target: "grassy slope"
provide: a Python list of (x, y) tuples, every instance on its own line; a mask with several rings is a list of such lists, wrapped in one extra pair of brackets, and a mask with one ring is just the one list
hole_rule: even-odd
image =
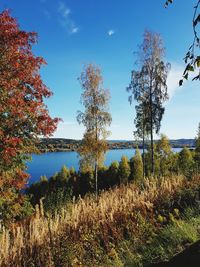
[(164, 179), (156, 179), (146, 180), (142, 188), (132, 184), (104, 192), (100, 196), (97, 203), (92, 196), (87, 197), (65, 207), (59, 213), (52, 215), (44, 214), (42, 206), (36, 210), (35, 216), (2, 231), (0, 238), (0, 267), (15, 267), (28, 266), (37, 267), (54, 266), (58, 267), (71, 266), (142, 266), (156, 260), (157, 261), (169, 258), (175, 253), (185, 247), (189, 243), (196, 241), (199, 237), (197, 226), (200, 220), (199, 217), (191, 219), (197, 215), (191, 214), (182, 218), (181, 214), (186, 206), (191, 205), (195, 203), (195, 196), (194, 192), (200, 187), (200, 177), (195, 177), (189, 181), (182, 177), (172, 177)]
[[(152, 239), (141, 246), (136, 253), (129, 250), (123, 262), (121, 262), (121, 266), (148, 266), (150, 263), (166, 261), (170, 260), (173, 256), (182, 251), (190, 245), (200, 239), (200, 234), (199, 230), (200, 220), (199, 210), (188, 208), (185, 212), (179, 219), (172, 218), (170, 222), (159, 230)], [(121, 256), (118, 257), (121, 258)]]

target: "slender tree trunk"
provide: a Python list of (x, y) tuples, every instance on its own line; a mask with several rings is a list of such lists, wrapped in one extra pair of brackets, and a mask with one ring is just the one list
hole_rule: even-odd
[(153, 130), (151, 127), (151, 172), (153, 176), (154, 174), (154, 149), (153, 134)]
[(95, 163), (95, 189), (96, 201), (98, 198), (98, 161), (96, 158)]
[(143, 152), (142, 156), (143, 164), (143, 180), (145, 177), (145, 137), (144, 124), (143, 125)]
[(143, 127), (142, 132), (143, 130), (142, 135), (142, 157), (143, 171), (143, 180), (145, 177), (145, 153), (144, 155), (145, 150), (144, 145), (145, 147), (145, 138), (144, 140), (145, 136), (144, 123), (144, 111), (143, 114)]
[(151, 144), (151, 174), (154, 175), (154, 148), (153, 133), (153, 114), (152, 99), (152, 81), (150, 84), (150, 124), (151, 128), (150, 126), (151, 130), (150, 132)]
[[(96, 198), (96, 202), (98, 199), (98, 157), (96, 153), (95, 164), (95, 188)], [(96, 136), (96, 144), (98, 141), (98, 127), (97, 114), (96, 116), (96, 134), (95, 132)]]

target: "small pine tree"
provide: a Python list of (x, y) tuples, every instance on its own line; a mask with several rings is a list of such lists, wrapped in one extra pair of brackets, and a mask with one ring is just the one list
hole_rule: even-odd
[(155, 152), (156, 152), (158, 164), (158, 171), (157, 175), (160, 176), (165, 176), (169, 175), (170, 171), (171, 159), (172, 149), (169, 140), (166, 135), (162, 134), (161, 133), (161, 137), (156, 146)]
[(69, 179), (70, 175), (70, 172), (68, 168), (64, 165), (58, 175), (59, 178), (58, 179), (62, 182), (66, 183)]
[(183, 175), (187, 176), (188, 178), (191, 175), (194, 162), (193, 159), (192, 154), (188, 148), (186, 147), (184, 147), (179, 154), (179, 156), (178, 163), (179, 169)]
[(130, 180), (133, 180), (138, 183), (139, 182), (141, 182), (143, 178), (143, 163), (141, 154), (139, 149), (137, 148), (135, 152), (135, 156), (131, 158), (130, 163), (131, 174), (130, 175)]
[(76, 173), (75, 169), (73, 168), (75, 167), (71, 167), (69, 171), (70, 172), (70, 176), (74, 176)]
[(126, 156), (122, 156), (121, 160), (119, 164), (119, 178), (120, 184), (127, 184), (128, 182), (129, 177), (131, 172), (129, 162), (127, 157)]
[(134, 164), (134, 157), (135, 156), (131, 157), (129, 164), (130, 164), (130, 173), (129, 180), (132, 181), (134, 180), (134, 171), (135, 173)]
[(115, 161), (111, 163), (107, 172), (108, 174), (109, 184), (111, 187), (117, 184), (119, 184), (119, 174), (118, 176), (119, 168), (119, 163), (116, 161)]
[(41, 176), (40, 178), (40, 182), (48, 182), (48, 178), (44, 175), (45, 176)]

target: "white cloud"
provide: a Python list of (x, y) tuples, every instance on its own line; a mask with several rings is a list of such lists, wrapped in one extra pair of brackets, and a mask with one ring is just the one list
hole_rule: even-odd
[(115, 34), (115, 30), (111, 29), (110, 30), (109, 29), (107, 33), (110, 37), (111, 36)]
[(76, 33), (80, 30), (79, 29), (78, 27), (74, 27), (73, 29), (72, 27), (72, 33)]
[[(167, 81), (169, 97), (171, 99), (177, 91), (179, 91), (186, 86), (193, 84), (195, 82), (192, 82), (192, 78), (198, 75), (198, 69), (196, 69), (193, 73), (189, 73), (188, 81), (187, 81), (184, 79), (183, 78), (183, 74), (186, 66), (184, 64), (182, 65), (175, 62), (172, 62), (171, 65), (171, 69), (168, 76)], [(181, 86), (179, 86), (179, 82), (182, 78), (183, 79), (183, 85)]]
[(71, 16), (71, 10), (66, 6), (64, 2), (59, 2), (58, 11), (59, 17), (60, 15), (59, 20), (60, 24), (69, 32), (67, 33), (73, 34), (77, 33), (79, 31), (79, 27), (76, 26), (75, 22), (71, 19), (70, 14)]
[(181, 65), (176, 63), (171, 63), (171, 69), (168, 76), (167, 80), (168, 90), (169, 98), (171, 99), (177, 91), (181, 89), (182, 87), (179, 86), (179, 81), (182, 77), (183, 72), (184, 70), (184, 66)]
[(58, 11), (65, 19), (71, 12), (71, 10), (65, 6), (66, 5), (62, 2), (59, 3)]

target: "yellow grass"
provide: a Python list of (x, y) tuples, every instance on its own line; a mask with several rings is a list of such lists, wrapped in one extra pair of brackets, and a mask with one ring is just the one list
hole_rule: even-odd
[(12, 267), (31, 266), (44, 267), (59, 266), (56, 262), (58, 250), (56, 249), (61, 249), (63, 242), (79, 242), (83, 236), (96, 231), (99, 237), (106, 243), (111, 235), (114, 241), (123, 237), (122, 229), (129, 224), (132, 232), (139, 235), (137, 215), (138, 211), (145, 219), (153, 220), (153, 213), (155, 208), (168, 198), (172, 198), (178, 190), (195, 183), (200, 184), (200, 179), (196, 177), (195, 180), (188, 182), (180, 175), (175, 177), (167, 178), (158, 180), (154, 179), (149, 179), (145, 180), (143, 190), (133, 184), (116, 188), (112, 190), (100, 193), (98, 203), (91, 197), (80, 199), (69, 208), (64, 208), (58, 213), (50, 217), (44, 216), (42, 206), (36, 208), (35, 215), (22, 222), (14, 224), (8, 229), (0, 227), (0, 266)]

